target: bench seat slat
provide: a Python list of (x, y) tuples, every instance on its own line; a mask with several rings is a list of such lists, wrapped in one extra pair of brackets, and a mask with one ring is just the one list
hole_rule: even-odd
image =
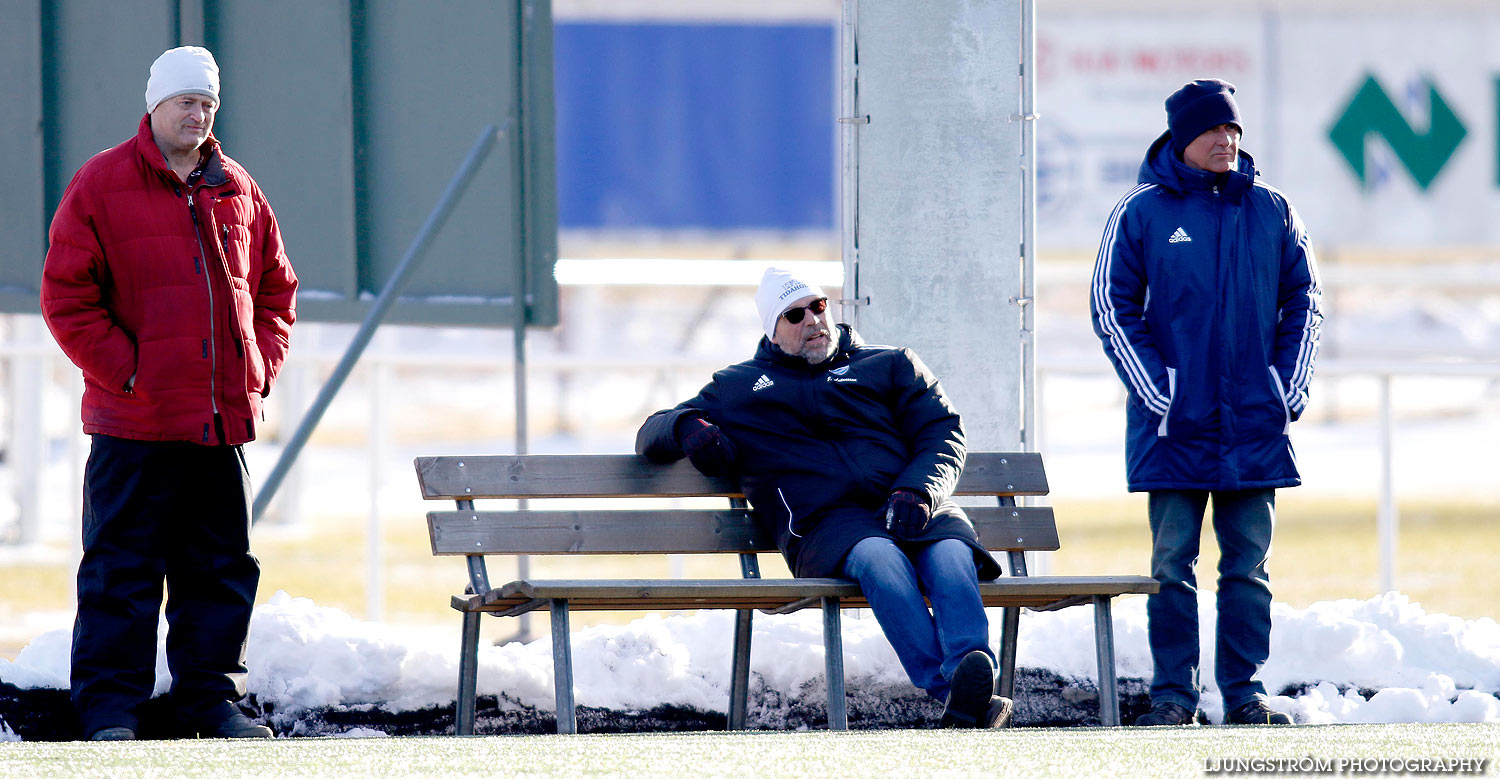
[[(461, 611), (505, 611), (527, 604), (540, 609), (548, 599), (567, 599), (571, 609), (589, 611), (609, 610), (692, 609), (775, 609), (804, 600), (816, 606), (816, 598), (838, 597), (846, 609), (869, 607), (856, 584), (844, 579), (801, 579), (712, 579), (708, 580), (654, 579), (598, 580), (587, 579), (517, 580), (482, 595), (454, 596), (453, 607)], [(1156, 591), (1157, 584), (1146, 576), (1032, 576), (1028, 577), (1005, 577), (980, 584), (981, 599), (989, 607), (1018, 606), (1047, 610), (1074, 605), (1100, 595), (1111, 597), (1126, 594), (1147, 594)]]
[[(420, 457), (414, 463), (424, 499), (468, 500), (472, 499), (614, 497), (689, 497), (696, 496), (743, 497), (734, 479), (703, 477), (686, 459), (664, 466), (635, 455), (479, 455)], [(1039, 453), (971, 453), (954, 495), (1046, 495), (1049, 488)]]
[[(774, 542), (762, 532), (747, 510), (665, 509), (660, 510), (508, 511), (445, 511), (428, 513), (432, 550), (435, 555), (486, 554), (668, 554), (775, 552)], [(965, 509), (986, 548), (994, 550), (1055, 550), (1060, 547), (1051, 507), (969, 507)]]

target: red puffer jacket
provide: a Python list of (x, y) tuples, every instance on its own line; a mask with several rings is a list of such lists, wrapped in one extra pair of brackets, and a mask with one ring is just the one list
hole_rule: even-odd
[[(269, 392), (286, 355), (295, 314), (296, 277), (286, 257), (275, 215), (255, 182), (243, 168), (220, 152), (217, 140), (208, 138), (209, 159), (190, 188), (169, 169), (154, 141), (147, 114), (134, 138), (93, 157), (73, 176), (52, 222), (41, 290), (41, 308), (53, 336), (86, 378), (81, 414), (85, 432), (139, 440), (240, 444), (254, 439), (261, 401)], [(222, 440), (214, 425), (215, 414), (222, 419)]]

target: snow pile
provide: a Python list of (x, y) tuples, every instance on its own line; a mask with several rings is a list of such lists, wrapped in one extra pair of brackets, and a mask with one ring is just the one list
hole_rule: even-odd
[[(1467, 620), (1427, 612), (1398, 592), (1370, 599), (1321, 602), (1306, 609), (1274, 604), (1272, 653), (1261, 675), (1276, 707), (1291, 712), (1299, 723), (1384, 722), (1500, 722), (1500, 625), (1490, 618)], [(376, 705), (395, 712), (452, 704), (457, 679), (457, 629), (421, 631), (355, 620), (343, 612), (279, 592), (254, 612), (249, 638), (249, 689), (262, 704), (282, 714), (309, 709)], [(572, 634), (577, 703), (619, 711), (646, 710), (663, 704), (722, 711), (728, 694), (733, 612), (707, 611), (667, 616), (652, 614), (630, 623), (579, 629)], [(751, 671), (767, 689), (795, 693), (820, 680), (824, 662), (821, 613), (815, 609), (782, 616), (756, 615)], [(1018, 657), (1020, 667), (1041, 668), (1091, 683), (1095, 676), (1092, 608), (1074, 608), (1056, 612), (1023, 612)], [(553, 709), (551, 639), (494, 646), (481, 637), (479, 694), (504, 694), (508, 705)], [(848, 685), (878, 687), (905, 684), (905, 675), (875, 619), (846, 613), (843, 632)], [(0, 680), (22, 688), (67, 686), (69, 634), (57, 629), (35, 638), (12, 663), (0, 658)], [(1114, 605), (1118, 673), (1123, 677), (1150, 678), (1144, 598), (1124, 598)], [(1199, 596), (1203, 645), (1203, 708), (1215, 722), (1223, 712), (1212, 677), (1214, 613), (1212, 592)], [(165, 691), (170, 679), (159, 651), (157, 689)], [(351, 737), (376, 736), (358, 729), (342, 734)], [(999, 612), (992, 613), (992, 633), (998, 635)], [(493, 633), (498, 622), (487, 617), (485, 629)]]

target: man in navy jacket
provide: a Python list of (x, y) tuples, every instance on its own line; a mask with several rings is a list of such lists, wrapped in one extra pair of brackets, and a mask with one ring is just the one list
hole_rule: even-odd
[(1290, 725), (1290, 717), (1267, 707), (1264, 686), (1253, 677), (1268, 657), (1271, 596), (1266, 568), (1275, 514), (1275, 488), (1301, 484), (1288, 430), (1306, 407), (1321, 325), (1320, 286), (1313, 252), (1299, 216), (1280, 192), (1258, 181), (1252, 157), (1238, 148), (1243, 125), (1230, 83), (1206, 78), (1183, 86), (1166, 100), (1169, 128), (1148, 149), (1136, 186), (1116, 205), (1104, 232), (1091, 285), (1093, 326), (1128, 392), (1126, 460), (1129, 490), (1149, 492), (1149, 519), (1153, 539), (1152, 574), (1162, 587), (1148, 602), (1149, 639), (1153, 657), (1152, 709), (1135, 721), (1139, 725), (1182, 725), (1196, 723), (1199, 644), (1195, 566), (1204, 511), (1210, 499), (1221, 554), (1217, 594), (1216, 679), (1228, 723)]
[(951, 498), (967, 454), (961, 420), (934, 377), (910, 349), (866, 345), (848, 325), (832, 326), (823, 292), (780, 269), (769, 268), (755, 296), (765, 333), (754, 358), (719, 370), (696, 397), (649, 417), (638, 432), (636, 452), (661, 463), (686, 457), (705, 475), (737, 475), (758, 522), (776, 541), (792, 572), (799, 577), (847, 577), (857, 581), (913, 684), (945, 704), (943, 725), (962, 727), (1002, 727), (1010, 720), (1011, 700), (994, 694), (994, 659), (977, 581), (999, 576), (999, 565), (979, 543), (972, 524)]

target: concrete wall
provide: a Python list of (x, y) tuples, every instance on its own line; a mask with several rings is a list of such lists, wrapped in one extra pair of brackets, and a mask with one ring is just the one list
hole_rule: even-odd
[(971, 449), (1017, 449), (1020, 425), (1020, 310), (1010, 300), (1018, 295), (1020, 282), (1020, 126), (1010, 118), (1019, 108), (1020, 10), (1015, 0), (933, 0), (924, 3), (858, 2), (858, 115), (869, 115), (869, 124), (858, 125), (858, 222), (855, 228), (858, 248), (857, 295), (871, 299), (852, 318), (868, 341), (913, 347), (938, 376), (965, 420)]

